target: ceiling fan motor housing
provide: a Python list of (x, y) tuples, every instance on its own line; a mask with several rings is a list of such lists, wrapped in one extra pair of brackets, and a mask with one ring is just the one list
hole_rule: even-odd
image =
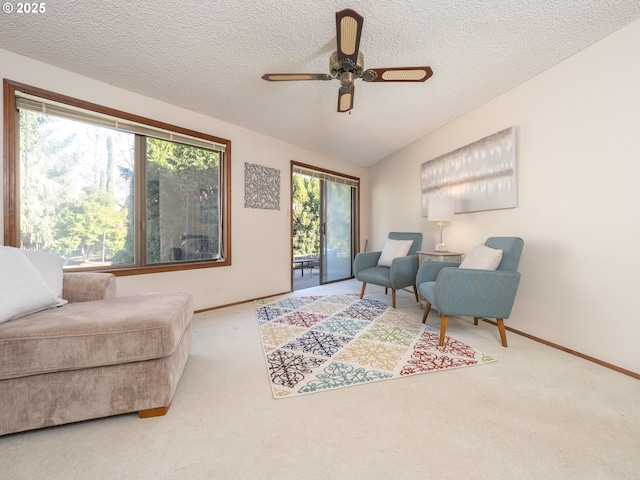
[(357, 58), (357, 62), (354, 64), (352, 60), (346, 57), (339, 61), (338, 58), (338, 52), (334, 51), (330, 57), (330, 73), (335, 78), (339, 78), (342, 86), (348, 86), (352, 84), (354, 79), (361, 77), (364, 71), (364, 56), (360, 50), (358, 53)]

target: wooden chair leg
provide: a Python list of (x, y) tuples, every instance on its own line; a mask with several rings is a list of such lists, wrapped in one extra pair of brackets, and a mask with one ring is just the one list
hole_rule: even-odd
[(479, 319), (478, 317), (474, 317), (474, 325), (476, 325), (477, 327)]
[(396, 290), (394, 289), (392, 289), (392, 307), (395, 308), (396, 308)]
[(505, 330), (504, 319), (497, 318), (497, 323), (499, 330), (501, 341), (503, 347), (507, 347), (506, 331)]
[(431, 303), (427, 301), (425, 307), (422, 322), (423, 324), (426, 323), (426, 320), (431, 307)]
[(413, 287), (416, 300), (416, 302), (419, 302), (419, 296), (417, 287), (414, 283)]
[(441, 320), (441, 325), (439, 342), (439, 346), (443, 346), (447, 327), (448, 320), (448, 316), (443, 314)]
[(364, 295), (366, 286), (366, 284), (367, 283), (363, 282), (360, 295), (360, 299), (362, 299)]

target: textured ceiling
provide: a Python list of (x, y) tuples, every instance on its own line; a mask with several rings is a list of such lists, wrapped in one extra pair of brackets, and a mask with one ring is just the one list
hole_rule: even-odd
[[(62, 2), (46, 2), (45, 14), (0, 14), (0, 47), (80, 74), (361, 165), (371, 165), (448, 122), (521, 83), (640, 17), (639, 0), (474, 0), (349, 0), (234, 0), (221, 2), (160, 0), (131, 2), (119, 0), (73, 0)], [(289, 82), (270, 83), (260, 79), (263, 73), (328, 73), (329, 54), (335, 49), (335, 11), (352, 7), (365, 18), (360, 48), (364, 55), (366, 68), (431, 65), (435, 75), (424, 83), (367, 83), (356, 80), (354, 108), (350, 114), (336, 113), (339, 81)]]

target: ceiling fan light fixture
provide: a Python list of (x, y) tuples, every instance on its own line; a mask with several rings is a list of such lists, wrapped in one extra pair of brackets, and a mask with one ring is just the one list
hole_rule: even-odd
[(340, 75), (340, 80), (341, 86), (346, 87), (353, 85), (354, 79), (355, 78), (353, 73), (351, 72), (342, 72)]

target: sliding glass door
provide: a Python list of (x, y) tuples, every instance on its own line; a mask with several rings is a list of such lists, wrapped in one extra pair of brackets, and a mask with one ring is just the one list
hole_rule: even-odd
[[(311, 278), (316, 278), (315, 285), (347, 279), (353, 276), (352, 269), (357, 243), (358, 193), (359, 179), (292, 162), (292, 241), (294, 264), (293, 277), (295, 281), (294, 289), (307, 287)], [(305, 271), (304, 267), (296, 276), (296, 265), (299, 271), (305, 264), (311, 266), (317, 265), (319, 269), (318, 276), (307, 270), (305, 286), (299, 286)], [(310, 262), (304, 263), (305, 258), (312, 258)]]
[(354, 253), (354, 228), (353, 224), (354, 214), (353, 209), (355, 188), (349, 185), (338, 183), (328, 180), (321, 180), (321, 256), (320, 283), (326, 283), (351, 278)]

